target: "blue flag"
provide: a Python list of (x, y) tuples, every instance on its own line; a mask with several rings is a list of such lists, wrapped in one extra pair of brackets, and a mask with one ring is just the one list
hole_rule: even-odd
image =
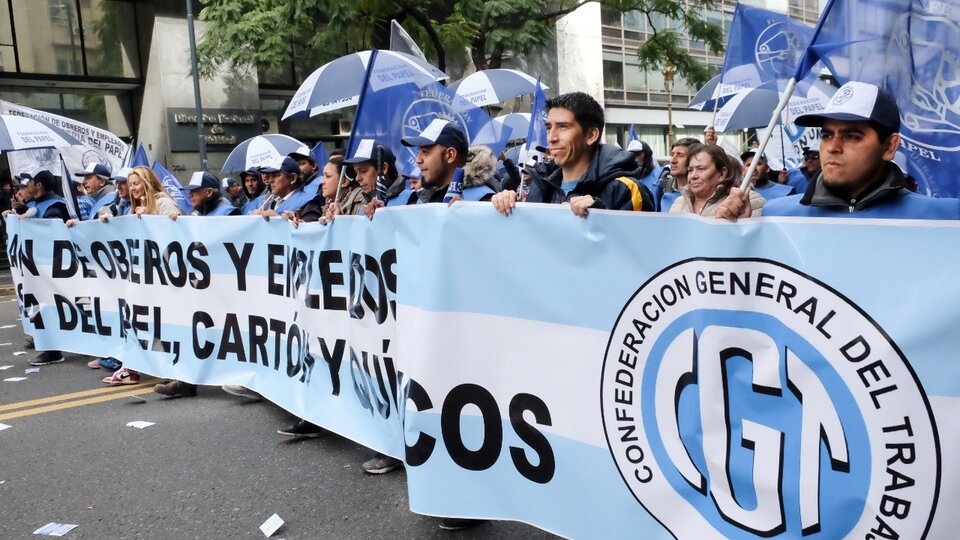
[(738, 3), (730, 28), (723, 67), (719, 83), (714, 93), (714, 98), (729, 96), (743, 89), (755, 88), (772, 81), (789, 79), (814, 32), (813, 28), (804, 25), (783, 14)]
[(535, 151), (537, 146), (547, 148), (547, 135), (546, 131), (547, 111), (546, 105), (547, 99), (544, 93), (538, 77), (531, 109), (531, 118), (525, 147), (528, 152)]
[(936, 196), (960, 197), (960, 177), (955, 173), (960, 167), (960, 29), (960, 0), (944, 0), (936, 2), (919, 2), (908, 0), (831, 0), (826, 6), (815, 31), (815, 36), (798, 65), (796, 73), (798, 80), (821, 60), (841, 84), (852, 80), (874, 84), (887, 90), (899, 104), (901, 119), (901, 151), (906, 159), (907, 172), (916, 179), (921, 192)]
[(629, 128), (628, 135), (627, 143), (634, 141), (639, 140), (639, 138), (635, 130), (635, 128), (634, 124), (630, 124)]
[(329, 160), (329, 155), (322, 141), (318, 141), (311, 151), (316, 162), (318, 167), (322, 168)]
[(193, 208), (188, 195), (179, 182), (172, 173), (155, 160), (150, 167), (160, 179), (163, 186), (166, 191), (177, 203), (181, 210), (185, 214), (190, 214)]
[(466, 134), (470, 145), (485, 145), (490, 147), (496, 156), (505, 148), (507, 133), (479, 108), (440, 85), (431, 74), (413, 66), (398, 56), (379, 54), (374, 50), (368, 66), (367, 75), (359, 100), (356, 117), (347, 150), (347, 156), (353, 155), (362, 139), (374, 139), (390, 148), (397, 158), (397, 167), (401, 174), (410, 176), (417, 173), (417, 149), (404, 146), (400, 143), (403, 137), (418, 135), (436, 118), (452, 121)]
[(139, 143), (137, 147), (130, 164), (130, 168), (141, 166), (146, 167), (150, 167), (150, 162), (142, 143)]

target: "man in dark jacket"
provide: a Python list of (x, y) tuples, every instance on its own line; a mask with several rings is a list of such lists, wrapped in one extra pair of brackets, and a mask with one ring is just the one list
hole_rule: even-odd
[[(526, 202), (568, 203), (576, 216), (586, 217), (590, 208), (640, 211), (644, 204), (643, 191), (636, 176), (638, 166), (632, 154), (599, 142), (604, 125), (603, 108), (590, 96), (580, 91), (548, 99), (547, 136), (548, 148), (554, 160), (553, 165), (544, 171), (532, 170), (532, 183)], [(509, 215), (518, 200), (517, 191), (501, 191), (492, 198), (495, 208), (505, 215)]]
[(796, 125), (822, 128), (820, 148), (822, 170), (810, 183), (805, 193), (770, 201), (763, 209), (763, 216), (858, 217), (912, 219), (960, 219), (960, 200), (928, 197), (909, 191), (903, 174), (892, 161), (900, 143), (900, 113), (897, 105), (890, 95), (876, 86), (858, 82), (850, 82), (839, 88), (825, 110), (819, 113), (797, 116)]
[(220, 181), (210, 172), (194, 172), (189, 183), (184, 188), (188, 193), (193, 209), (192, 216), (233, 216), (240, 215), (241, 211), (233, 205), (231, 201), (222, 195), (220, 189)]

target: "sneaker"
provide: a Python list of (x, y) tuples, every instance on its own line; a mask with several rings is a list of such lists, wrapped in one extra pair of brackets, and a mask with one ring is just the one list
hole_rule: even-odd
[(32, 336), (27, 336), (25, 339), (23, 346), (24, 349), (32, 350), (35, 349), (35, 345), (34, 340)]
[(171, 397), (192, 397), (197, 395), (197, 386), (183, 381), (175, 380), (165, 382), (155, 385), (153, 389), (155, 393)]
[(64, 361), (62, 354), (58, 351), (43, 351), (34, 359), (28, 362), (30, 365), (37, 366), (41, 366), (50, 364), (59, 363)]
[(239, 385), (224, 385), (220, 388), (229, 394), (250, 399), (259, 401), (263, 397), (258, 393)]
[(402, 466), (403, 462), (397, 459), (381, 454), (377, 454), (375, 457), (363, 463), (361, 467), (364, 472), (370, 474), (386, 474)]
[(122, 363), (117, 359), (112, 357), (108, 357), (99, 360), (99, 364), (102, 369), (113, 372), (118, 370), (122, 367)]
[(101, 368), (100, 363), (101, 359), (96, 359), (87, 363), (87, 366), (92, 369), (99, 369)]
[(138, 384), (140, 381), (140, 374), (134, 371), (122, 368), (110, 376), (102, 378), (102, 382), (113, 385), (125, 385)]
[(302, 419), (300, 419), (289, 428), (277, 430), (278, 434), (293, 437), (298, 437), (315, 438), (326, 434), (324, 429), (312, 423)]
[(455, 518), (441, 518), (439, 525), (440, 529), (448, 531), (457, 531), (467, 529), (476, 526), (485, 522), (486, 520)]

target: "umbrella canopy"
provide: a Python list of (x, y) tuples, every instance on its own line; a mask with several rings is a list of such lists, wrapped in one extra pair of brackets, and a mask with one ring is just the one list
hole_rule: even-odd
[(14, 115), (0, 115), (0, 151), (13, 151), (44, 148), (60, 148), (83, 144), (67, 132), (50, 124), (30, 118)]
[(267, 134), (254, 137), (239, 144), (228, 156), (221, 170), (224, 172), (233, 173), (239, 172), (273, 163), (304, 146), (302, 142), (286, 135), (278, 134)]
[[(716, 112), (714, 126), (717, 132), (725, 132), (748, 128), (766, 126), (780, 101), (780, 93), (774, 85), (766, 84), (760, 87), (739, 92)], [(823, 81), (816, 81), (798, 83), (797, 88), (790, 100), (781, 120), (788, 122), (796, 115), (823, 111), (836, 89)]]
[[(490, 69), (476, 72), (452, 84), (450, 89), (476, 106), (496, 104), (518, 96), (534, 92), (537, 83), (537, 79), (517, 70), (509, 69)], [(543, 89), (550, 88), (540, 83)]]
[[(366, 71), (373, 51), (368, 50), (350, 54), (327, 63), (311, 73), (298, 89), (284, 113), (283, 120), (294, 116), (312, 116), (350, 106), (357, 105), (366, 75)], [(412, 69), (438, 80), (449, 78), (445, 73), (420, 58), (400, 52), (385, 50), (378, 50), (378, 67), (388, 71), (404, 69)]]
[(526, 138), (529, 130), (529, 125), (531, 116), (530, 113), (511, 113), (506, 115), (494, 118), (493, 121), (502, 126), (502, 128), (507, 135), (507, 141), (511, 141)]

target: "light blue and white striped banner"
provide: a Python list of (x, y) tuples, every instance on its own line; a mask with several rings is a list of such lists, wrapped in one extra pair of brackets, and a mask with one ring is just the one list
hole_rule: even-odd
[(960, 239), (955, 223), (915, 221), (766, 219), (730, 224), (695, 217), (594, 212), (584, 221), (560, 206), (522, 205), (507, 219), (482, 202), (380, 210), (373, 221), (349, 216), (327, 227), (253, 218), (124, 218), (66, 229), (58, 223), (8, 219), (8, 247), (28, 330), (40, 348), (119, 356), (131, 369), (203, 384), (244, 384), (297, 415), (407, 462), (411, 510), (424, 514), (518, 520), (573, 538), (943, 538), (960, 529), (958, 471), (960, 428), (950, 420), (960, 409), (960, 328), (958, 264), (948, 252)]

